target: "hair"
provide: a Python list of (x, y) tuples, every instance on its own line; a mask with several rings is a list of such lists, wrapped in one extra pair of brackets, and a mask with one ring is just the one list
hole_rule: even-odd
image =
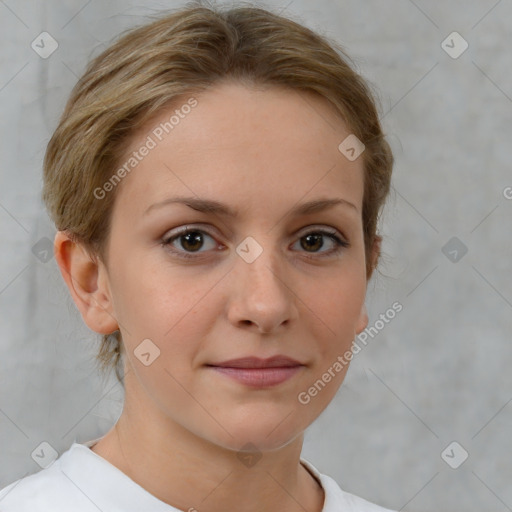
[[(73, 89), (54, 133), (47, 147), (44, 159), (42, 197), (50, 216), (58, 230), (65, 231), (74, 242), (82, 244), (92, 258), (106, 263), (106, 247), (116, 189), (100, 198), (94, 193), (111, 179), (125, 152), (136, 129), (178, 100), (207, 89), (224, 80), (255, 86), (277, 86), (315, 94), (329, 102), (354, 135), (363, 142), (364, 186), (362, 217), (366, 262), (366, 278), (370, 279), (374, 267), (370, 256), (380, 214), (389, 191), (393, 164), (393, 155), (382, 131), (374, 98), (367, 83), (349, 64), (350, 59), (339, 44), (288, 18), (255, 6), (224, 8), (205, 6), (193, 1), (182, 8), (158, 14), (151, 22), (122, 32), (115, 42), (89, 63), (85, 72)], [(123, 351), (121, 333), (117, 330), (103, 337), (96, 359), (102, 370), (115, 368), (119, 383)]]

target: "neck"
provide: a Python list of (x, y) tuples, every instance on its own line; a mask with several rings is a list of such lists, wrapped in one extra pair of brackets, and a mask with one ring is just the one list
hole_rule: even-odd
[(300, 462), (303, 434), (277, 450), (245, 454), (220, 446), (200, 437), (163, 414), (146, 400), (134, 404), (134, 394), (127, 392), (123, 412), (116, 425), (91, 449), (119, 469), (135, 482), (161, 501), (183, 511), (220, 512), (235, 510), (242, 512), (305, 512), (321, 512), (324, 500), (324, 492), (319, 483)]

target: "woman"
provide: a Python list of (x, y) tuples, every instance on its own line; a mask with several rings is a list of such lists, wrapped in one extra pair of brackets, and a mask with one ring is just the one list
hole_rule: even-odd
[(56, 226), (55, 254), (61, 273), (87, 326), (104, 337), (98, 360), (104, 368), (114, 367), (125, 388), (125, 406), (117, 423), (104, 437), (73, 446), (41, 472), (16, 481), (0, 492), (0, 508), (3, 512), (85, 510), (217, 511), (316, 512), (388, 510), (342, 490), (335, 481), (300, 457), (304, 432), (330, 403), (345, 377), (355, 336), (366, 328), (368, 318), (364, 303), (367, 284), (378, 262), (381, 237), (376, 233), (378, 216), (389, 190), (393, 158), (382, 132), (372, 97), (362, 78), (349, 67), (340, 48), (295, 22), (262, 9), (246, 7), (223, 10), (188, 5), (129, 32), (92, 61), (73, 91), (45, 154), (43, 199)]

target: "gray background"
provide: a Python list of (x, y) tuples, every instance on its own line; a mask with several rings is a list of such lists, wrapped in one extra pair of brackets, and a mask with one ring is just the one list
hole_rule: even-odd
[[(397, 300), (404, 308), (355, 358), (344, 384), (330, 406), (307, 431), (303, 455), (347, 490), (392, 509), (412, 511), (512, 511), (512, 404), (511, 339), (512, 275), (511, 223), (512, 203), (504, 193), (512, 184), (510, 149), (512, 144), (512, 2), (508, 0), (430, 2), (423, 0), (325, 0), (321, 1), (289, 0), (258, 4), (280, 9), (343, 44), (360, 71), (379, 91), (384, 126), (396, 156), (392, 189), (380, 226), (384, 241), (380, 273), (369, 282), (367, 301), (371, 325)], [(99, 53), (114, 36), (159, 9), (177, 6), (183, 2), (73, 1), (0, 1), (0, 95), (1, 129), (0, 248), (0, 487), (40, 469), (30, 454), (44, 440), (62, 454), (75, 440), (82, 442), (105, 434), (121, 413), (123, 393), (114, 376), (103, 381), (94, 369), (93, 358), (100, 339), (83, 324), (53, 258), (44, 261), (45, 236), (52, 241), (55, 231), (40, 201), (42, 160), (46, 146), (69, 93), (90, 57)], [(38, 56), (29, 44), (44, 30), (58, 40), (59, 48), (46, 60)], [(469, 43), (469, 48), (455, 60), (442, 49), (441, 42), (455, 30)], [(453, 236), (467, 247), (467, 253), (455, 263), (441, 250)], [(453, 440), (462, 445), (449, 454), (456, 463), (463, 448), (470, 456), (455, 470), (440, 455)]]

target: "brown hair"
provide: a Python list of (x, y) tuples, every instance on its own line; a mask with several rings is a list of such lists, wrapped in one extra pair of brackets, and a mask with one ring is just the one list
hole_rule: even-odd
[[(159, 14), (153, 22), (129, 30), (118, 37), (117, 41), (90, 62), (84, 74), (72, 91), (58, 125), (48, 145), (44, 160), (44, 182), (42, 196), (48, 211), (58, 230), (66, 231), (73, 240), (82, 244), (92, 257), (106, 262), (105, 247), (110, 228), (111, 213), (115, 198), (115, 189), (100, 199), (94, 191), (100, 189), (111, 178), (125, 151), (135, 130), (164, 108), (185, 96), (202, 91), (225, 79), (256, 85), (285, 87), (315, 93), (328, 100), (350, 129), (366, 146), (362, 155), (365, 171), (362, 215), (365, 246), (367, 280), (372, 276), (373, 267), (370, 256), (381, 208), (389, 191), (393, 162), (391, 150), (383, 135), (372, 93), (362, 77), (346, 62), (350, 60), (338, 44), (290, 19), (257, 7), (243, 6), (227, 9), (196, 4)], [(103, 335), (97, 360), (103, 369), (115, 368), (118, 379), (123, 350), (119, 330), (109, 335)]]

